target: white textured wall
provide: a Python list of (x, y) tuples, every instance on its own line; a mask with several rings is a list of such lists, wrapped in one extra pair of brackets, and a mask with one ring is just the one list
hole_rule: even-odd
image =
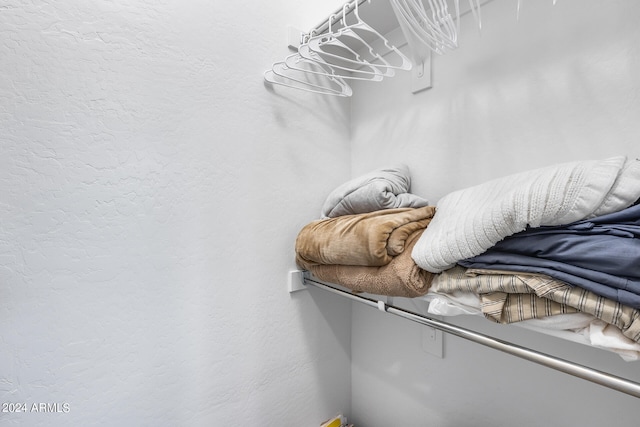
[(341, 410), (349, 412), (350, 305), (321, 294), (289, 295), (286, 291), (286, 272), (293, 267), (293, 242), (298, 228), (318, 215), (323, 195), (349, 176), (348, 103), (300, 94), (291, 95), (264, 87), (261, 72), (286, 55), (286, 24), (309, 28), (341, 2), (309, 2), (137, 1), (71, 0), (62, 2), (9, 0), (0, 5), (0, 306), (0, 402), (48, 404), (69, 404), (67, 413), (0, 413), (0, 425), (247, 426), (312, 426)]
[[(352, 110), (352, 173), (356, 175), (396, 161), (406, 162), (412, 171), (414, 192), (434, 202), (450, 191), (521, 170), (569, 160), (596, 159), (621, 154), (640, 157), (640, 49), (640, 4), (632, 1), (559, 0), (554, 7), (551, 1), (522, 1), (520, 20), (516, 20), (516, 1), (494, 0), (482, 8), (483, 30), (479, 33), (470, 14), (463, 18), (461, 49), (434, 60), (432, 90), (412, 96), (407, 73), (378, 84), (365, 83), (355, 86)], [(598, 426), (606, 424), (635, 425), (640, 415), (639, 400), (454, 337), (445, 337), (445, 359), (437, 359), (422, 351), (420, 326), (359, 306), (353, 308), (352, 351), (353, 421), (371, 427), (393, 425), (412, 426)], [(486, 324), (485, 330), (542, 350), (639, 381), (639, 362), (628, 363), (613, 354), (507, 327)], [(474, 327), (475, 319), (457, 319), (461, 323)]]

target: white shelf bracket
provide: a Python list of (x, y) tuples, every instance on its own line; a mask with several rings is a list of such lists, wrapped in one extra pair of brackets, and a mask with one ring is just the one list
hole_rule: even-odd
[(432, 88), (432, 81), (431, 74), (432, 68), (431, 51), (428, 51), (424, 56), (416, 60), (411, 72), (411, 89), (413, 94)]
[(292, 50), (297, 51), (302, 43), (304, 35), (302, 31), (292, 26), (287, 26), (287, 42), (288, 48)]
[(306, 290), (307, 288), (304, 282), (304, 270), (293, 270), (289, 271), (288, 278), (288, 292), (291, 293), (296, 292), (302, 290)]

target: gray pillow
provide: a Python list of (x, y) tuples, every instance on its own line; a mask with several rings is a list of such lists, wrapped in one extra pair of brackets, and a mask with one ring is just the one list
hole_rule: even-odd
[(394, 167), (379, 169), (346, 182), (331, 192), (323, 205), (321, 213), (322, 218), (331, 218), (339, 216), (371, 212), (382, 209), (403, 208), (411, 207), (416, 208), (428, 206), (428, 201), (409, 192), (411, 183), (408, 166), (402, 164)]

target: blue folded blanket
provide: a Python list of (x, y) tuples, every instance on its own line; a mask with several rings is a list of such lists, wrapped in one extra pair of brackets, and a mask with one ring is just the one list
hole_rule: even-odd
[(539, 227), (531, 228), (506, 238), (499, 242), (482, 254), (459, 262), (459, 264), (469, 268), (480, 268), (545, 274), (572, 285), (586, 289), (604, 297), (635, 308), (640, 308), (640, 203), (626, 209), (587, 220), (578, 221), (565, 226)]

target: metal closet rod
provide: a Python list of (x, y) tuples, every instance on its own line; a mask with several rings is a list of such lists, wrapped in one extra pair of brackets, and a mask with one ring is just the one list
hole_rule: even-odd
[(635, 397), (640, 397), (640, 383), (629, 380), (604, 372), (511, 343), (466, 329), (455, 325), (431, 318), (378, 301), (330, 286), (305, 275), (304, 283), (370, 306), (380, 310), (442, 331), (504, 352), (601, 385)]
[(352, 0), (344, 4), (346, 5), (341, 7), (334, 12), (327, 18), (309, 31), (309, 34), (313, 33), (316, 34), (321, 34), (328, 31), (331, 17), (335, 15), (335, 17), (331, 23), (332, 25), (342, 19), (343, 8), (347, 6), (347, 14), (352, 13), (355, 9), (355, 5), (357, 1), (358, 7), (369, 0)]

